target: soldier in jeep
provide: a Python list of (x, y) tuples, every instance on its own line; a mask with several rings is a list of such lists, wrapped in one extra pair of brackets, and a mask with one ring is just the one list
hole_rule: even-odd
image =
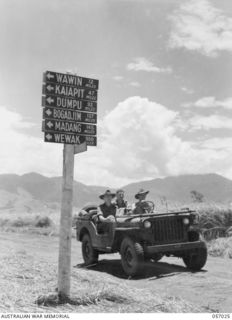
[(133, 214), (143, 214), (151, 212), (152, 209), (150, 205), (150, 202), (145, 200), (147, 195), (150, 192), (148, 191), (143, 190), (145, 189), (141, 189), (135, 194), (135, 198), (138, 200), (135, 204), (135, 207), (133, 211)]
[(125, 208), (127, 208), (128, 203), (126, 202), (128, 201), (124, 200), (125, 196), (125, 191), (121, 189), (118, 189), (116, 192), (116, 198), (115, 203), (118, 209)]
[(98, 197), (105, 202), (98, 207), (97, 220), (97, 228), (99, 233), (106, 233), (110, 232), (112, 228), (112, 224), (115, 222), (115, 218), (117, 210), (117, 209), (116, 205), (112, 203), (112, 201), (115, 196), (116, 195), (109, 190), (105, 190), (107, 191), (103, 194)]

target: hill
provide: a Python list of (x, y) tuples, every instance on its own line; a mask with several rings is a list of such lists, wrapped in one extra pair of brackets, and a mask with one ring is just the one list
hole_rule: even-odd
[[(61, 177), (46, 177), (37, 173), (29, 173), (20, 176), (15, 174), (4, 174), (0, 175), (0, 212), (44, 212), (58, 210), (61, 197), (61, 187), (62, 181)], [(170, 202), (188, 203), (191, 201), (190, 192), (195, 190), (203, 194), (207, 201), (219, 202), (225, 204), (232, 201), (232, 181), (216, 174), (206, 174), (202, 175), (186, 175), (152, 180), (133, 183), (123, 187), (126, 192), (127, 199), (134, 202), (134, 195), (141, 187), (150, 191), (149, 198), (155, 200), (165, 197)], [(106, 190), (106, 187), (98, 186), (90, 186), (74, 181), (74, 206), (79, 208), (87, 203), (94, 202), (99, 202), (99, 194)]]
[(223, 203), (227, 203), (232, 201), (232, 181), (219, 175), (215, 174), (203, 174), (201, 175), (188, 175), (174, 176), (168, 177), (161, 179), (156, 179), (134, 183), (126, 186), (124, 188), (128, 195), (130, 199), (133, 199), (133, 195), (141, 188), (148, 190), (150, 190), (149, 198), (153, 199), (165, 196), (168, 200), (180, 202), (185, 203), (191, 201), (191, 197), (190, 192), (195, 190), (203, 194), (206, 201), (210, 201)]

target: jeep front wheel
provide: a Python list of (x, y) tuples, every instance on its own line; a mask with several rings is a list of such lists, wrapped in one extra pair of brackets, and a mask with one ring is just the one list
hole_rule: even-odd
[(144, 253), (143, 248), (140, 243), (133, 241), (130, 237), (129, 239), (128, 237), (123, 239), (120, 250), (122, 267), (123, 267), (125, 273), (129, 276), (133, 276), (138, 275), (141, 271), (144, 260)]
[(84, 261), (85, 265), (90, 265), (95, 263), (98, 262), (98, 254), (97, 250), (95, 250), (92, 246), (91, 240), (89, 235), (87, 234), (86, 233), (83, 237), (82, 242), (82, 254)]
[(188, 268), (195, 271), (198, 271), (203, 268), (207, 260), (207, 250), (206, 245), (205, 247), (197, 249), (195, 252), (189, 253), (183, 256), (183, 260), (185, 264), (187, 267)]

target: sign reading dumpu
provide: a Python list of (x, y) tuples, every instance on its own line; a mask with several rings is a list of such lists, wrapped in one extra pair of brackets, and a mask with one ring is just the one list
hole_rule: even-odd
[(43, 95), (42, 99), (43, 115), (42, 131), (44, 131), (44, 138), (45, 142), (49, 142), (80, 145), (86, 142), (86, 145), (92, 146), (96, 146), (97, 142), (96, 133), (97, 113), (97, 98), (98, 80), (81, 77), (75, 75), (59, 73), (48, 71), (44, 73)]
[(68, 85), (85, 88), (94, 89), (98, 90), (99, 82), (98, 80), (94, 79), (87, 78), (74, 75), (70, 74), (66, 74), (48, 71), (46, 71), (44, 75), (44, 82), (58, 83), (61, 84)]
[(42, 106), (45, 107), (56, 107), (65, 109), (81, 111), (97, 113), (97, 103), (92, 101), (88, 101), (75, 99), (50, 95), (47, 95), (42, 97)]

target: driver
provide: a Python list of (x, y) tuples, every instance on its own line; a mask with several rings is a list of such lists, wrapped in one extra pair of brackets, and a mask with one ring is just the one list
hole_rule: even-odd
[(115, 217), (117, 209), (116, 205), (112, 203), (112, 201), (115, 196), (116, 195), (109, 190), (106, 190), (106, 192), (98, 197), (102, 200), (104, 200), (104, 203), (99, 206), (98, 209), (97, 218), (98, 216), (98, 231), (103, 233), (110, 232), (112, 223), (115, 222)]
[(144, 189), (141, 189), (135, 194), (135, 198), (139, 200), (135, 203), (135, 208), (133, 212), (133, 214), (142, 214), (147, 213), (148, 209), (149, 211), (149, 206), (147, 202), (145, 201), (146, 197), (149, 192), (150, 191), (145, 191)]

